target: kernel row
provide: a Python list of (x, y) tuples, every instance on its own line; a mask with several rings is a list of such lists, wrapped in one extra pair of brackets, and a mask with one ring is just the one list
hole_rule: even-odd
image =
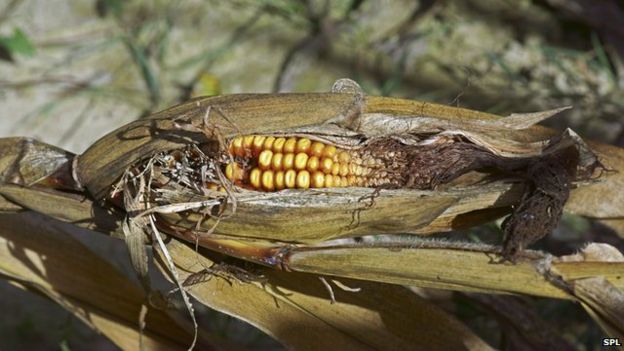
[(360, 186), (366, 182), (362, 177), (348, 176), (336, 176), (329, 174), (325, 174), (319, 171), (311, 172), (304, 170), (297, 171), (292, 169), (285, 171), (262, 170), (259, 168), (255, 168), (250, 171), (249, 184), (255, 189), (260, 189), (268, 191), (280, 190), (288, 188), (297, 188), (302, 189), (331, 187)]
[[(318, 141), (312, 141), (308, 138), (304, 138), (288, 137), (290, 138), (268, 136), (253, 135), (249, 136), (241, 136), (234, 138), (230, 144), (229, 151), (231, 155), (242, 157), (255, 156), (259, 155), (262, 151), (269, 150), (275, 153), (305, 153), (310, 156), (325, 157), (333, 159), (339, 155), (338, 151), (336, 147), (332, 145), (327, 145)], [(348, 153), (342, 152), (348, 156)]]

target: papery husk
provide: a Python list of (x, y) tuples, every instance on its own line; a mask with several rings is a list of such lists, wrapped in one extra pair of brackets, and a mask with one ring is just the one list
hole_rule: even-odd
[(0, 139), (0, 183), (21, 185), (26, 186), (32, 186), (38, 183), (43, 186), (58, 188), (79, 190), (73, 181), (72, 172), (72, 162), (75, 155), (72, 153), (31, 138), (25, 138), (16, 137), (12, 138), (4, 138)]

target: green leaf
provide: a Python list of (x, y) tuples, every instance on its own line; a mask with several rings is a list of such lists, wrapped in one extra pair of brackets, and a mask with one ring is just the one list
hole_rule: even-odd
[(13, 61), (13, 56), (17, 54), (29, 57), (33, 56), (37, 52), (34, 46), (28, 37), (23, 31), (18, 28), (17, 27), (14, 31), (12, 36), (0, 36), (0, 51), (3, 54), (1, 58), (9, 61)]

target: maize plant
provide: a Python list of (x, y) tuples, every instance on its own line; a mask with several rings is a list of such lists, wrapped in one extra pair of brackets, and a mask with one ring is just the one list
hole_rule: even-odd
[[(47, 258), (63, 278), (56, 281), (36, 272), (12, 250), (2, 251), (2, 273), (8, 280), (51, 297), (104, 333), (123, 349), (187, 348), (228, 349), (221, 341), (190, 326), (159, 300), (148, 279), (146, 245), (153, 244), (156, 263), (177, 286), (193, 315), (188, 293), (207, 306), (250, 322), (293, 350), (490, 349), (488, 345), (454, 317), (403, 286), (498, 294), (521, 294), (578, 301), (609, 337), (624, 338), (624, 255), (607, 244), (590, 244), (574, 255), (560, 257), (526, 247), (554, 230), (564, 211), (594, 218), (621, 229), (624, 216), (624, 149), (586, 141), (571, 130), (556, 131), (535, 125), (565, 109), (500, 117), (476, 111), (409, 100), (364, 95), (351, 80), (339, 80), (330, 93), (290, 94), (248, 94), (198, 98), (118, 128), (78, 155), (33, 140), (16, 138), (0, 140), (0, 186), (1, 232), (5, 240)], [(123, 280), (114, 268), (53, 230), (40, 234), (42, 215), (125, 240), (145, 291)], [(504, 217), (500, 246), (432, 239), (438, 233), (471, 227)], [(30, 235), (40, 235), (51, 243), (67, 241), (73, 252), (57, 252)], [(116, 296), (133, 308), (108, 309), (110, 298)], [(107, 278), (98, 283), (89, 273), (95, 265)], [(71, 278), (84, 280), (85, 289), (77, 289)]]

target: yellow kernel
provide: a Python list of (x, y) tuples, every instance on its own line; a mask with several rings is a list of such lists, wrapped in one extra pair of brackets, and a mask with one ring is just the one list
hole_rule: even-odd
[(231, 163), (226, 165), (225, 173), (226, 177), (231, 181), (233, 181), (242, 180), (244, 176), (244, 170), (236, 163)]
[(341, 183), (342, 187), (348, 187), (349, 185), (349, 183), (347, 177), (340, 177), (341, 179)]
[(293, 137), (291, 137), (286, 140), (283, 147), (283, 152), (286, 153), (294, 153), (297, 141), (297, 139)]
[(338, 154), (338, 161), (342, 163), (347, 163), (349, 162), (351, 158), (348, 152), (343, 151)]
[(326, 174), (325, 177), (325, 181), (324, 186), (327, 187), (331, 187), (335, 186), (334, 181), (334, 176), (330, 174)]
[(252, 135), (248, 136), (244, 136), (243, 139), (243, 147), (246, 149), (251, 149), (252, 143), (253, 145), (254, 136)]
[(332, 165), (332, 167), (331, 174), (335, 176), (339, 174), (340, 170), (340, 164), (336, 162), (335, 161)]
[(253, 142), (252, 146), (253, 150), (253, 154), (254, 156), (259, 154), (263, 149), (264, 141), (267, 138), (264, 136), (255, 136)]
[(230, 153), (233, 155), (238, 156), (244, 156), (243, 139), (242, 137), (237, 137), (232, 140), (231, 145), (231, 149)]
[(296, 185), (297, 172), (292, 169), (290, 169), (285, 173), (284, 178), (284, 182), (286, 187), (289, 188), (294, 188)]
[(209, 183), (208, 182), (207, 187), (209, 190), (213, 190), (215, 191), (220, 187), (217, 184), (213, 183)]
[(347, 177), (340, 177), (341, 179), (341, 185), (342, 187), (346, 187), (350, 185), (349, 184)]
[(234, 176), (234, 164), (232, 163), (228, 164), (227, 164), (225, 171), (225, 174), (227, 178), (231, 181), (233, 180)]
[(304, 189), (306, 189), (310, 187), (310, 175), (308, 171), (304, 170), (297, 172), (296, 180), (296, 184), (297, 188)]
[(320, 169), (325, 173), (331, 173), (332, 169), (333, 161), (329, 158), (323, 158), (320, 162)]
[(294, 165), (295, 169), (300, 170), (302, 170), (306, 168), (307, 163), (309, 156), (305, 153), (301, 152), (296, 155), (294, 161)]
[(356, 177), (353, 175), (349, 175), (347, 178), (347, 182), (349, 186), (355, 186), (356, 184)]
[(285, 173), (282, 171), (277, 171), (274, 178), (275, 188), (278, 190), (284, 189), (285, 187)]
[(317, 141), (315, 141), (311, 144), (309, 152), (311, 156), (317, 156), (318, 158), (322, 157), (324, 148), (325, 148), (325, 144), (322, 143)]
[(340, 176), (334, 176), (333, 180), (334, 186), (335, 187), (342, 187), (343, 185), (342, 186), (342, 181)]
[(284, 144), (285, 144), (286, 139), (282, 137), (278, 138), (277, 137), (273, 143), (273, 151), (276, 153), (282, 153)]
[(283, 165), (283, 157), (284, 155), (280, 153), (275, 153), (272, 158), (272, 166), (273, 170), (277, 171), (282, 169)]
[(259, 189), (261, 185), (261, 177), (262, 173), (260, 169), (259, 168), (255, 168), (251, 170), (249, 180), (249, 181), (253, 188)]
[(317, 156), (310, 156), (307, 162), (307, 168), (310, 172), (314, 172), (318, 170), (320, 161), (319, 160)]
[(308, 153), (309, 149), (310, 149), (311, 143), (310, 139), (306, 138), (302, 138), (298, 140), (296, 146), (296, 152), (298, 153), (302, 152), (304, 153)]
[(274, 186), (274, 175), (273, 171), (269, 170), (266, 171), (262, 173), (262, 186), (265, 190), (269, 191), (273, 191), (275, 187)]
[(325, 177), (326, 176), (322, 173), (323, 172), (317, 171), (312, 174), (311, 185), (311, 187), (315, 188), (319, 188), (324, 187)]
[(328, 145), (324, 147), (323, 151), (322, 156), (332, 159), (336, 153), (337, 150), (335, 146), (331, 145)]
[(344, 163), (341, 163), (339, 172), (340, 176), (345, 176), (349, 174), (349, 168), (348, 164)]
[(294, 163), (295, 155), (292, 153), (288, 153), (283, 156), (282, 164), (283, 168), (281, 169), (288, 170), (294, 168)]
[(269, 149), (269, 150), (273, 148), (273, 145), (276, 139), (275, 137), (271, 136), (265, 138), (262, 148), (265, 149)]
[(271, 166), (272, 162), (273, 152), (270, 150), (263, 150), (258, 157), (258, 163), (259, 167), (263, 170), (269, 169)]

